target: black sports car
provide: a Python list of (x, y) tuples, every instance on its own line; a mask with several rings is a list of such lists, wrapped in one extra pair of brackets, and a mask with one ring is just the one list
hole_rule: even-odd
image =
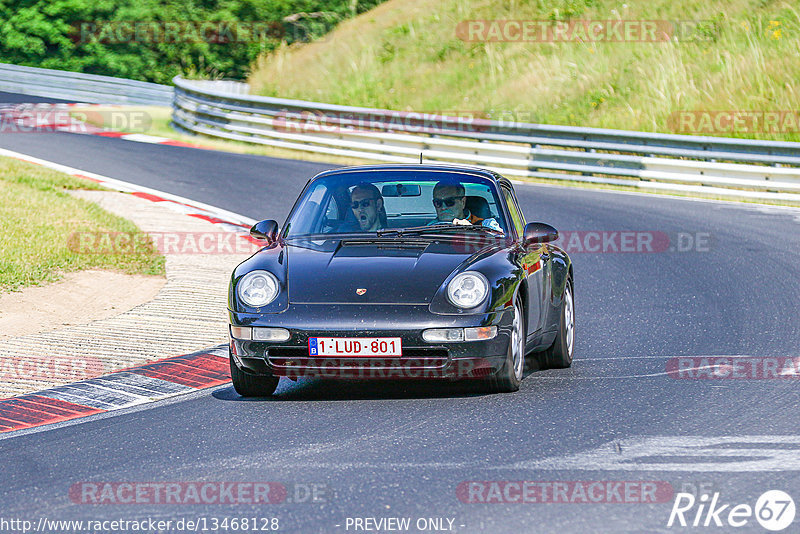
[(552, 244), (559, 233), (546, 223), (526, 223), (510, 181), (494, 172), (475, 168), (437, 165), (384, 165), (345, 168), (322, 172), (308, 182), (280, 231), (276, 220), (261, 221), (251, 228), (251, 235), (267, 245), (237, 267), (232, 274), (229, 295), (231, 377), (235, 390), (243, 396), (265, 396), (274, 393), (280, 376), (364, 379), (390, 378), (477, 379), (493, 392), (517, 391), (524, 374), (526, 355), (535, 351), (539, 367), (570, 367), (574, 344), (573, 270), (569, 255)]

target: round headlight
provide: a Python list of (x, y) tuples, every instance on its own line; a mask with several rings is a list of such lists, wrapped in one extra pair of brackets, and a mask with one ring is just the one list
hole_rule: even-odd
[(467, 309), (476, 307), (484, 301), (488, 293), (489, 285), (487, 279), (479, 272), (469, 271), (456, 275), (447, 286), (447, 295), (450, 302), (457, 307)]
[(273, 301), (277, 296), (279, 292), (279, 285), (275, 276), (267, 271), (259, 270), (250, 272), (241, 278), (238, 283), (237, 288), (238, 295), (242, 302), (251, 307), (261, 307), (266, 305)]

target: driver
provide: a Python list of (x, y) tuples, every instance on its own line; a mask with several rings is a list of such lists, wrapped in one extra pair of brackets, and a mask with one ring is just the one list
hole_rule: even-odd
[(363, 182), (355, 186), (351, 192), (351, 208), (362, 231), (371, 232), (386, 228), (387, 224), (387, 218), (384, 206), (384, 200), (378, 188), (374, 184)]
[(436, 210), (437, 218), (427, 224), (428, 226), (438, 224), (482, 225), (501, 232), (502, 229), (494, 218), (485, 219), (473, 214), (466, 207), (465, 187), (459, 182), (439, 181), (433, 189), (433, 204)]

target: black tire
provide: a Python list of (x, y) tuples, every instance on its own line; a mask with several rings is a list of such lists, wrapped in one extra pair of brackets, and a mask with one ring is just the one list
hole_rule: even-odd
[(279, 381), (279, 377), (253, 375), (239, 369), (236, 364), (232, 356), (229, 355), (231, 377), (233, 386), (236, 392), (243, 397), (264, 397), (272, 395), (277, 388)]
[[(539, 354), (539, 358), (540, 364), (543, 369), (558, 369), (570, 367), (573, 359), (575, 339), (574, 332), (574, 295), (572, 285), (572, 281), (568, 279), (565, 289), (565, 294), (560, 309), (560, 317), (558, 333), (552, 345), (547, 349)], [(571, 335), (568, 331), (568, 321), (567, 314), (571, 314)]]
[[(506, 358), (502, 368), (498, 372), (487, 379), (488, 390), (495, 393), (508, 393), (518, 391), (521, 383), (525, 367), (526, 315), (520, 298), (516, 298), (514, 308), (514, 319), (512, 323), (512, 331)], [(518, 354), (515, 355), (515, 343)]]

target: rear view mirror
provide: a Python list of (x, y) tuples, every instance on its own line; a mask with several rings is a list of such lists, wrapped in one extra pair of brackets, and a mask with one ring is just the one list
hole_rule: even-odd
[(278, 232), (278, 223), (274, 220), (264, 220), (254, 224), (250, 230), (250, 234), (254, 239), (265, 240), (269, 244), (273, 243), (277, 240)]
[(387, 184), (382, 187), (381, 193), (383, 197), (412, 197), (421, 195), (421, 189), (419, 185), (399, 184)]
[(538, 244), (551, 242), (558, 239), (558, 231), (553, 227), (544, 223), (533, 222), (527, 224), (524, 229), (523, 238), (523, 246), (527, 246), (533, 244)]

